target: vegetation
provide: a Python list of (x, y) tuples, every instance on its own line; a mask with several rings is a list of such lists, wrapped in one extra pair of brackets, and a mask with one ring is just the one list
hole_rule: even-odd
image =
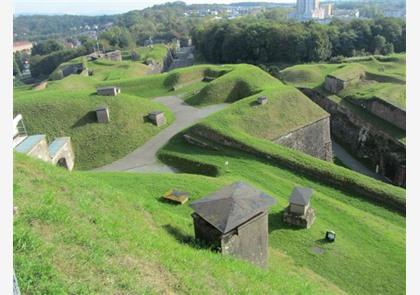
[[(216, 294), (236, 292), (267, 293), (273, 292), (314, 294), (346, 292), (356, 294), (388, 293), (393, 294), (401, 292), (405, 285), (404, 217), (350, 195), (236, 152), (220, 155), (187, 146), (183, 152), (208, 159), (223, 166), (224, 161), (229, 160), (229, 173), (220, 178), (187, 175), (74, 172), (70, 174), (64, 170), (19, 155), (15, 155), (15, 204), (19, 209), (14, 226), (15, 268), (22, 291), (45, 293), (163, 293), (167, 292)], [(161, 194), (173, 187), (190, 192), (192, 201), (227, 184), (238, 180), (243, 180), (262, 189), (277, 199), (278, 203), (271, 208), (269, 218), (270, 240), (270, 253), (268, 270), (262, 270), (246, 262), (209, 251), (194, 242), (191, 209), (187, 206), (175, 206), (160, 201)], [(312, 186), (316, 191), (311, 203), (317, 213), (317, 220), (310, 230), (293, 230), (281, 222), (281, 211), (286, 207), (289, 194), (295, 185)], [(334, 244), (324, 244), (322, 240), (326, 229), (334, 229), (338, 237)]]
[(347, 80), (361, 75), (366, 76), (360, 82), (352, 85), (338, 93), (340, 97), (357, 100), (362, 99), (367, 100), (375, 98), (381, 99), (404, 110), (406, 98), (405, 91), (405, 54), (395, 54), (387, 57), (379, 56), (370, 56), (362, 58), (352, 58), (342, 60), (342, 63), (328, 64), (308, 64), (292, 66), (281, 71), (277, 74), (278, 78), (287, 83), (298, 87), (321, 88), (327, 75), (335, 76), (343, 80)]
[[(180, 94), (187, 103), (200, 106), (224, 102), (231, 103), (227, 108), (210, 116), (185, 132), (204, 130), (222, 138), (223, 145), (209, 138), (199, 138), (216, 149), (207, 149), (187, 144), (180, 133), (158, 152), (160, 160), (185, 172), (210, 175), (109, 173), (74, 171), (70, 172), (19, 154), (15, 155), (14, 202), (18, 209), (14, 226), (14, 266), (22, 292), (45, 294), (139, 293), (156, 294), (168, 293), (215, 294), (231, 293), (330, 294), (394, 294), (403, 292), (405, 283), (405, 190), (372, 179), (333, 164), (275, 144), (270, 141), (289, 131), (325, 117), (327, 113), (290, 85), (286, 85), (254, 66), (244, 64), (216, 66), (206, 64), (174, 70), (168, 73), (140, 77), (119, 65), (126, 64), (134, 69), (141, 62), (127, 61), (116, 63), (97, 60), (86, 65), (94, 70), (94, 76), (71, 75), (59, 81), (50, 81), (46, 90), (34, 91), (21, 85), (15, 93), (14, 109), (23, 115), (29, 133), (47, 133), (49, 140), (55, 136), (70, 135), (76, 154), (76, 169), (88, 169), (106, 164), (122, 157), (157, 133), (160, 129), (142, 120), (149, 110), (164, 110), (170, 124), (174, 117), (166, 108), (148, 99), (157, 96)], [(176, 206), (162, 201), (160, 196), (170, 188), (188, 191), (194, 200), (238, 180), (246, 181), (274, 197), (278, 202), (269, 211), (269, 265), (265, 271), (246, 262), (216, 253), (195, 241), (191, 216), (192, 209), (187, 206)], [(296, 230), (283, 223), (281, 217), (294, 186), (310, 186), (315, 192), (311, 205), (316, 209), (316, 221), (310, 230)], [(329, 64), (316, 67), (311, 65), (310, 83), (316, 84), (324, 75), (348, 64)], [(123, 88), (119, 97), (103, 97), (92, 94), (98, 85), (115, 85)], [(109, 105), (111, 121), (106, 124), (95, 124), (94, 107), (104, 104)], [(327, 229), (333, 229), (338, 236), (336, 243), (326, 244), (323, 239)], [(262, 94), (270, 100), (268, 105), (257, 106), (254, 101)], [(357, 61), (373, 74), (379, 75), (369, 61)], [(228, 140), (241, 145), (244, 149), (227, 146)], [(393, 67), (391, 79), (397, 79), (398, 70)]]
[(52, 40), (47, 40), (47, 41), (35, 44), (31, 50), (31, 54), (34, 55), (46, 55), (56, 51), (63, 50), (64, 48), (64, 46), (60, 43), (55, 40), (51, 39)]
[[(148, 100), (122, 93), (117, 98), (111, 97), (98, 96), (89, 91), (67, 91), (49, 89), (41, 91), (33, 92), (24, 92), (14, 98), (14, 112), (22, 114), (29, 134), (47, 134), (49, 141), (59, 136), (70, 136), (76, 157), (75, 169), (90, 169), (107, 164), (119, 159), (135, 149), (166, 126), (158, 128), (144, 119), (150, 111), (161, 110), (165, 112), (169, 125), (173, 120), (173, 115), (166, 107)], [(105, 124), (96, 124), (96, 117), (95, 108), (102, 105), (108, 105), (110, 113), (110, 122)]]
[(77, 57), (81, 57), (82, 56), (90, 53), (89, 49), (84, 47), (74, 49), (65, 49), (54, 52), (44, 56), (40, 56), (36, 55), (31, 57), (30, 68), (32, 76), (38, 78), (44, 77), (49, 75), (61, 64)]

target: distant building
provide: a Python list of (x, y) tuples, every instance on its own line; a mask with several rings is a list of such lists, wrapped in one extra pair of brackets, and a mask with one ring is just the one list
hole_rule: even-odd
[(26, 52), (30, 52), (33, 46), (32, 42), (26, 41), (17, 41), (13, 43), (13, 53), (22, 51)]
[(301, 20), (318, 19), (324, 19), (325, 17), (325, 8), (320, 7), (320, 1), (318, 0), (297, 0), (296, 7), (296, 12), (291, 15), (293, 19), (294, 18)]
[(325, 3), (321, 5), (319, 0), (297, 0), (296, 6), (296, 10), (288, 15), (289, 18), (298, 20), (300, 21), (315, 20), (322, 23), (328, 23), (333, 17), (342, 19), (346, 19), (359, 18), (360, 14), (359, 9), (333, 9), (333, 3)]

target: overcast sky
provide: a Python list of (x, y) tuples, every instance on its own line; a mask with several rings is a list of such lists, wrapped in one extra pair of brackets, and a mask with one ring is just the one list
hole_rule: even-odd
[[(151, 0), (147, 1), (143, 0), (123, 0), (121, 1), (115, 0), (39, 0), (14, 0), (14, 14), (74, 14), (89, 15), (112, 14), (125, 12), (136, 9), (142, 9), (156, 4), (160, 4), (174, 1), (162, 0)], [(190, 4), (218, 3), (251, 2), (258, 2), (256, 1), (232, 0), (184, 0), (185, 3)], [(296, 2), (296, 0), (268, 0), (264, 2), (288, 3)]]

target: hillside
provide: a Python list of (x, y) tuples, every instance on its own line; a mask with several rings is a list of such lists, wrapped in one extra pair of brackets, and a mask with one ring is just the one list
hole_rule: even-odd
[[(401, 293), (404, 287), (405, 270), (404, 237), (405, 219), (400, 215), (281, 169), (251, 159), (241, 160), (240, 155), (229, 158), (231, 173), (219, 178), (189, 175), (143, 174), (69, 172), (20, 155), (15, 155), (15, 204), (18, 208), (14, 228), (15, 268), (22, 292), (39, 293), (148, 293), (152, 294), (173, 293), (200, 293), (205, 294), (244, 293), (320, 294), (335, 293), (371, 294), (375, 293), (390, 294)], [(279, 203), (271, 209), (269, 218), (270, 240), (270, 256), (268, 270), (262, 270), (248, 263), (211, 252), (194, 243), (191, 210), (188, 206), (175, 206), (158, 200), (161, 194), (173, 187), (190, 192), (193, 200), (200, 197), (238, 179), (244, 180), (260, 188), (277, 199)], [(316, 192), (312, 203), (317, 212), (317, 220), (310, 230), (291, 230), (280, 222), (280, 212), (285, 206), (292, 187), (297, 184), (313, 186)], [(322, 244), (323, 234), (330, 227), (337, 232), (338, 238), (335, 244)], [(211, 157), (219, 162), (226, 157)]]
[[(131, 96), (123, 93), (116, 97), (99, 96), (89, 91), (71, 91), (46, 89), (41, 91), (32, 91), (16, 96), (14, 100), (14, 114), (22, 113), (29, 134), (46, 134), (50, 140), (58, 136), (71, 136), (72, 143), (76, 158), (75, 169), (91, 169), (109, 163), (122, 157), (144, 143), (148, 139), (167, 126), (157, 127), (144, 119), (150, 111), (161, 110), (165, 112), (169, 125), (173, 120), (173, 115), (166, 107), (146, 99)], [(108, 105), (110, 114), (110, 122), (106, 124), (96, 124), (96, 117), (95, 108), (102, 105)]]
[(378, 98), (405, 110), (405, 54), (395, 54), (387, 57), (376, 56), (353, 58), (345, 59), (341, 64), (310, 64), (293, 66), (284, 70), (279, 73), (279, 78), (286, 83), (299, 87), (321, 88), (327, 75), (335, 76), (344, 80), (361, 73), (365, 74), (366, 78), (359, 82), (338, 93), (339, 97), (355, 99), (367, 99)]

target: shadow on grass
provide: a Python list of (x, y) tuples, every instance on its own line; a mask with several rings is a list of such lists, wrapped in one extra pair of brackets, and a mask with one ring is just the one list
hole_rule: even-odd
[(169, 224), (167, 224), (163, 226), (163, 228), (166, 232), (175, 238), (179, 243), (184, 244), (196, 249), (206, 249), (214, 252), (218, 252), (219, 249), (215, 246), (196, 239), (193, 236), (186, 234), (179, 229)]
[(285, 209), (281, 211), (275, 213), (269, 214), (268, 218), (269, 232), (270, 233), (276, 230), (282, 229), (289, 230), (297, 231), (300, 230), (304, 230), (304, 228), (287, 224), (288, 223), (283, 222), (283, 216)]
[(76, 128), (84, 126), (84, 125), (93, 123), (97, 123), (97, 119), (96, 112), (94, 111), (89, 111), (74, 124), (70, 127), (72, 128)]

